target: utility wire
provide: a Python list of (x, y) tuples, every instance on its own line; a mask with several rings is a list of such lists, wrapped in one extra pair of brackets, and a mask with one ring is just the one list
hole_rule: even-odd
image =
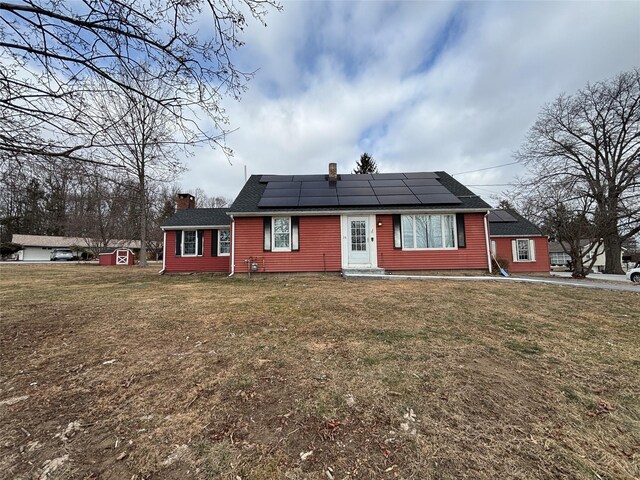
[(473, 187), (492, 186), (513, 186), (516, 184), (512, 183), (494, 184), (466, 184), (465, 182), (465, 186), (469, 187)]
[(468, 173), (472, 173), (482, 171), (503, 167), (516, 164), (520, 162), (516, 161), (515, 161), (513, 162), (507, 163), (478, 169), (474, 170), (455, 173), (450, 176), (453, 176), (460, 175)]

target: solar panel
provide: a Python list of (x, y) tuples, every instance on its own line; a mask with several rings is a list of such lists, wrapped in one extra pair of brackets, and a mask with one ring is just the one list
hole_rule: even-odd
[(337, 189), (325, 189), (300, 189), (300, 198), (307, 197), (333, 196), (334, 198), (337, 194)]
[(404, 176), (408, 179), (437, 179), (440, 177), (434, 172), (410, 172), (408, 173), (404, 173)]
[(315, 181), (326, 181), (326, 175), (322, 175), (319, 174), (315, 175), (294, 175), (293, 177), (293, 181), (300, 181), (304, 182)]
[(266, 188), (269, 189), (299, 189), (301, 184), (301, 182), (286, 181), (278, 181), (276, 182), (270, 182), (268, 183)]
[(445, 194), (435, 194), (419, 195), (417, 196), (421, 203), (428, 205), (441, 204), (458, 204), (462, 203), (456, 196), (450, 193)]
[(339, 205), (344, 206), (349, 206), (372, 205), (379, 205), (378, 197), (372, 196), (339, 196), (338, 199)]
[(366, 181), (339, 181), (336, 186), (342, 188), (346, 187), (361, 188), (370, 188), (370, 182), (365, 180)]
[[(267, 183), (258, 207), (315, 207), (385, 205), (412, 205), (461, 204), (460, 200), (438, 181), (438, 175), (433, 172), (415, 172), (404, 174), (400, 173), (382, 174), (342, 174), (337, 182), (329, 182), (326, 175), (262, 175), (260, 182)], [(517, 221), (509, 214), (498, 210), (492, 212), (491, 221)]]
[(494, 210), (490, 212), (489, 217), (490, 222), (499, 223), (504, 223), (517, 222), (517, 219), (508, 212), (504, 210)]
[(332, 197), (328, 197), (300, 197), (298, 206), (335, 206), (339, 205), (337, 196)]
[(374, 190), (370, 187), (363, 188), (355, 187), (344, 187), (338, 186), (337, 191), (339, 196), (368, 196), (366, 195), (374, 196)]
[(405, 184), (409, 186), (422, 186), (437, 185), (441, 185), (441, 183), (436, 179), (429, 178), (425, 178), (423, 179), (408, 179), (404, 181)]
[(368, 183), (370, 183), (372, 187), (394, 187), (399, 186), (401, 187), (406, 186), (403, 180), (393, 179), (389, 179), (391, 180), (372, 180)]
[(300, 189), (280, 189), (272, 188), (270, 189), (265, 189), (263, 194), (263, 198), (274, 197), (295, 197), (299, 196)]
[(370, 174), (344, 174), (340, 175), (340, 180), (343, 181), (365, 181), (373, 179), (373, 176)]
[(292, 181), (293, 180), (293, 176), (280, 175), (263, 175), (260, 180), (261, 183), (272, 182)]
[(299, 201), (298, 197), (263, 197), (258, 204), (258, 207), (297, 207)]
[(386, 173), (382, 174), (378, 173), (379, 174), (373, 174), (373, 179), (376, 180), (404, 180), (405, 178), (404, 174), (400, 173)]
[(374, 187), (373, 190), (376, 196), (387, 195), (413, 195), (409, 187), (403, 186), (401, 187)]
[(420, 202), (416, 196), (412, 195), (390, 195), (388, 196), (381, 196), (377, 197), (381, 205), (388, 205), (393, 204), (402, 205), (419, 204)]
[(446, 193), (450, 193), (448, 189), (441, 185), (431, 185), (427, 186), (410, 186), (411, 191), (415, 194), (429, 194)]
[(335, 189), (335, 186), (331, 186), (328, 181), (302, 181), (301, 184), (301, 189)]

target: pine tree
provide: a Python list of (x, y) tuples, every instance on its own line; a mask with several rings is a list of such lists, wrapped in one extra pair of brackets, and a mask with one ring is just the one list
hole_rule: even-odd
[(356, 162), (356, 167), (353, 171), (354, 174), (362, 174), (379, 173), (375, 160), (366, 152), (361, 155), (360, 159)]

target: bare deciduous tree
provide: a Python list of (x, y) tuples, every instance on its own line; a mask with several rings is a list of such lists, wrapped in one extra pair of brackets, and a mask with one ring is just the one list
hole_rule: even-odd
[(231, 200), (223, 196), (208, 196), (203, 189), (199, 188), (195, 188), (197, 189), (188, 192), (195, 196), (196, 202), (196, 206), (199, 208), (223, 208), (227, 207), (231, 204)]
[(591, 270), (597, 258), (597, 253), (601, 247), (603, 234), (606, 230), (606, 222), (603, 223), (595, 201), (585, 194), (580, 181), (570, 178), (557, 178), (552, 181), (534, 184), (527, 183), (510, 197), (512, 201), (516, 202), (520, 211), (526, 216), (542, 226), (543, 231), (552, 238), (560, 243), (561, 247), (571, 258), (572, 277), (577, 278), (584, 278)]
[(598, 213), (606, 259), (605, 273), (623, 273), (621, 262), (621, 242), (640, 232), (640, 68), (621, 74), (609, 80), (588, 85), (574, 95), (563, 95), (544, 107), (521, 149), (515, 156), (529, 168), (530, 178), (522, 184), (525, 190), (535, 190), (537, 186), (565, 181), (574, 182), (588, 204)]
[[(84, 0), (69, 2), (54, 0), (0, 1), (0, 161), (16, 158), (26, 161), (37, 159), (48, 161), (53, 158), (77, 158), (87, 162), (96, 160), (85, 152), (93, 147), (90, 136), (75, 136), (79, 130), (91, 131), (91, 125), (84, 122), (82, 98), (90, 85), (87, 78), (101, 78), (112, 92), (136, 94), (156, 103), (173, 117), (173, 122), (203, 134), (212, 146), (219, 146), (226, 150), (224, 139), (228, 122), (220, 101), (223, 96), (239, 97), (253, 73), (241, 71), (232, 61), (232, 52), (243, 44), (238, 34), (247, 26), (247, 18), (253, 17), (262, 22), (268, 9), (280, 7), (271, 0), (243, 0), (236, 2), (217, 0), (126, 2), (115, 0)], [(122, 71), (132, 78), (135, 71), (143, 71), (145, 78), (153, 77), (165, 87), (152, 94), (136, 83), (122, 81)], [(204, 129), (195, 119), (204, 115), (212, 129)]]
[(117, 93), (109, 89), (103, 80), (96, 81), (90, 89), (93, 93), (83, 109), (84, 122), (92, 127), (93, 132), (91, 141), (96, 147), (91, 157), (101, 163), (110, 163), (118, 168), (119, 175), (123, 180), (122, 184), (134, 187), (133, 205), (138, 215), (138, 237), (141, 241), (140, 266), (146, 266), (147, 235), (149, 227), (150, 197), (159, 184), (173, 181), (184, 168), (180, 161), (180, 153), (189, 154), (186, 148), (207, 140), (203, 136), (173, 123), (172, 117), (163, 106), (151, 99), (171, 95), (165, 82), (159, 81), (156, 75), (147, 75), (144, 70), (139, 70), (130, 78), (124, 71), (117, 81), (125, 85), (135, 82), (136, 88)]

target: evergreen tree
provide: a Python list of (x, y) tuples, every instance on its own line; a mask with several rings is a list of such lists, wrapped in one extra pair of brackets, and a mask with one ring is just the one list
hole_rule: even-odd
[(356, 167), (353, 171), (354, 174), (362, 174), (379, 173), (375, 160), (366, 152), (361, 155), (360, 159), (356, 162)]

